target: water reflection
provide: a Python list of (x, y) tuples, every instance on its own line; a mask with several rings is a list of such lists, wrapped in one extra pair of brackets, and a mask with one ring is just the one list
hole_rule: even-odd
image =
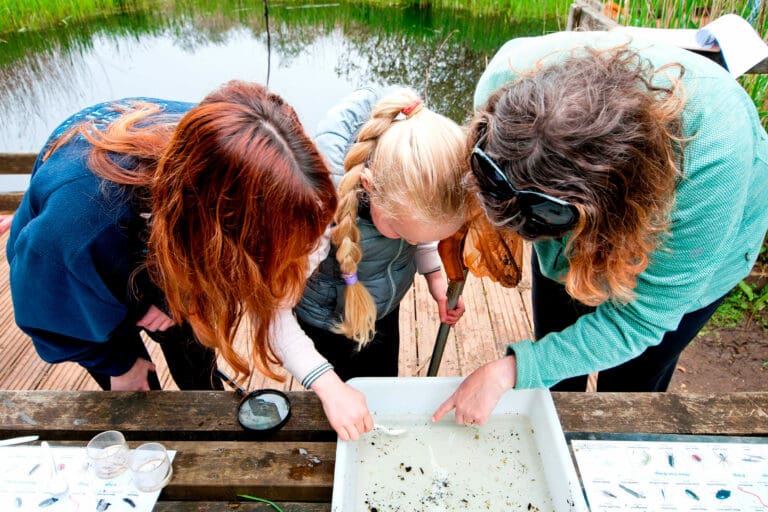
[[(95, 19), (42, 32), (3, 35), (0, 56), (0, 152), (37, 151), (53, 128), (68, 115), (92, 103), (128, 96), (145, 96), (196, 101), (227, 80), (234, 78), (266, 82), (268, 58), (265, 25), (260, 7), (243, 7), (241, 1), (220, 1), (214, 6), (196, 7), (197, 2), (188, 2), (174, 11), (162, 11)], [(423, 94), (426, 90), (430, 107), (462, 123), (471, 109), (472, 90), (487, 60), (505, 40), (513, 36), (539, 34), (542, 30), (542, 20), (524, 22), (498, 17), (474, 18), (465, 13), (419, 8), (376, 8), (343, 3), (318, 6), (270, 6), (271, 50), (270, 87), (295, 106), (310, 134), (325, 111), (349, 91), (367, 82), (408, 84)]]

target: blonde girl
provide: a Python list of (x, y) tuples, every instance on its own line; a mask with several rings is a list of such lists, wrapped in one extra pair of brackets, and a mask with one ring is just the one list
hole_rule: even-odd
[(436, 249), (438, 241), (453, 234), (464, 221), (466, 193), (461, 181), (468, 169), (465, 135), (456, 123), (428, 109), (413, 91), (403, 88), (364, 88), (351, 94), (329, 112), (320, 125), (315, 143), (330, 163), (340, 201), (329, 235), (331, 242), (294, 311), (299, 322), (278, 332), (278, 352), (286, 367), (305, 386), (317, 392), (329, 420), (342, 439), (355, 439), (373, 426), (363, 395), (342, 382), (354, 376), (396, 376), (398, 371), (399, 327), (399, 303), (411, 285), (417, 271), (425, 276), (430, 293), (438, 305), (441, 320), (453, 324), (459, 319), (465, 307), (460, 303), (455, 310), (446, 311), (447, 282)]

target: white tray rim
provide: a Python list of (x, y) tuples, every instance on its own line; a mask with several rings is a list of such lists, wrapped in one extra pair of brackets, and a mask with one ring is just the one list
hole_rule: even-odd
[[(527, 416), (532, 423), (536, 445), (542, 457), (547, 484), (556, 512), (589, 512), (581, 488), (556, 411), (550, 390), (543, 389), (510, 390), (503, 395), (491, 415), (519, 414)], [(365, 377), (351, 379), (346, 383), (365, 394), (368, 407), (373, 416), (391, 414), (424, 414), (430, 416), (455, 390), (464, 379), (463, 377)], [(331, 512), (354, 512), (352, 503), (355, 493), (356, 474), (354, 467), (356, 443), (337, 440), (337, 447)], [(453, 415), (449, 413), (442, 421), (453, 421)]]

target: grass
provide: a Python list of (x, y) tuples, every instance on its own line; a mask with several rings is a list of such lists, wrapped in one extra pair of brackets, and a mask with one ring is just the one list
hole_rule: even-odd
[(65, 25), (71, 21), (82, 21), (93, 17), (106, 16), (129, 12), (134, 12), (156, 8), (165, 4), (173, 4), (173, 0), (5, 0), (5, 4), (0, 11), (0, 34), (22, 31), (42, 29), (64, 24)]

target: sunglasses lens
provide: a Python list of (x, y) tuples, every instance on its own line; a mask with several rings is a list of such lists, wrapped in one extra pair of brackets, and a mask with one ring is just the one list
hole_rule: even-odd
[(498, 200), (505, 200), (514, 196), (515, 192), (510, 186), (496, 165), (483, 153), (479, 149), (472, 153), (471, 163), (473, 172), (483, 194)]
[(520, 192), (520, 202), (524, 209), (528, 211), (531, 217), (539, 223), (550, 225), (554, 227), (569, 227), (575, 224), (577, 217), (577, 210), (569, 204), (557, 202), (550, 197), (540, 194), (532, 192)]
[(507, 202), (502, 215), (508, 219), (512, 219), (522, 212), (524, 216), (542, 228), (551, 227), (553, 231), (560, 232), (575, 225), (578, 218), (578, 211), (570, 204), (548, 195), (537, 192), (525, 190), (517, 190), (506, 177), (496, 163), (477, 146), (472, 154), (471, 163), (472, 170), (479, 185), (482, 195), (499, 202)]

